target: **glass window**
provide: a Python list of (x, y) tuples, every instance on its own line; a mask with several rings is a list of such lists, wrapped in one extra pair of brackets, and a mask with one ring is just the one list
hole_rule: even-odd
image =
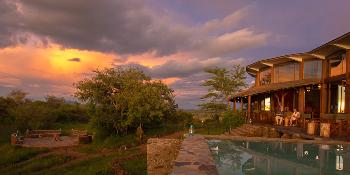
[(338, 108), (337, 112), (340, 113), (344, 113), (345, 103), (345, 87), (340, 85), (338, 85)]
[(322, 75), (322, 61), (320, 60), (311, 60), (313, 61), (308, 61), (304, 62), (304, 76), (303, 74), (304, 79), (320, 79)]
[(331, 58), (330, 61), (330, 76), (334, 76), (338, 75), (345, 74), (346, 70), (346, 63), (345, 54), (342, 54), (334, 58)]
[(289, 63), (280, 65), (275, 67), (274, 71), (275, 71), (274, 77), (274, 81), (275, 83), (291, 81), (299, 80), (299, 63), (293, 62), (294, 63)]
[(268, 70), (261, 71), (260, 74), (260, 85), (266, 85), (271, 83), (271, 69), (266, 69)]
[(342, 85), (336, 84), (331, 84), (330, 91), (331, 91), (330, 104), (330, 112), (333, 113), (344, 113), (345, 107), (345, 89), (346, 87)]
[(267, 97), (261, 101), (261, 110), (266, 111), (270, 111), (271, 108), (270, 97)]

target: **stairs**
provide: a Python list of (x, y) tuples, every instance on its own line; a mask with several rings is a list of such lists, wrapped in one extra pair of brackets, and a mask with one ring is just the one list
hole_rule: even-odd
[(259, 133), (259, 128), (260, 130), (261, 126), (257, 126), (249, 124), (245, 124), (241, 126), (234, 129), (232, 129), (230, 133), (228, 132), (225, 133), (225, 135), (236, 136), (245, 136), (250, 137), (255, 136), (258, 131)]

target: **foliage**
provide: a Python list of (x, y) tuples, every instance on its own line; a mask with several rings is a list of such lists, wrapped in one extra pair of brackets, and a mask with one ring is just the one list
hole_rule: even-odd
[(184, 128), (188, 128), (191, 123), (193, 123), (193, 114), (184, 110), (177, 110), (176, 112), (176, 116), (174, 121), (173, 122), (177, 123), (181, 122)]
[(237, 91), (241, 88), (247, 86), (245, 81), (246, 77), (245, 69), (239, 65), (234, 65), (230, 70), (223, 68), (216, 68), (206, 69), (205, 72), (210, 74), (213, 76), (207, 80), (201, 85), (208, 88), (208, 93), (201, 98), (207, 101), (201, 104), (200, 105), (202, 109), (208, 111), (212, 112), (217, 113), (223, 112), (227, 107), (225, 105), (230, 95)]
[(75, 96), (81, 100), (89, 103), (89, 113), (92, 117), (92, 123), (101, 135), (107, 136), (114, 133), (121, 135), (127, 133), (129, 129), (135, 129), (140, 125), (154, 125), (158, 124), (174, 115), (176, 106), (174, 99), (173, 91), (160, 81), (156, 81), (152, 80), (141, 71), (134, 68), (109, 68), (111, 69), (97, 70), (94, 71), (95, 75), (91, 78), (87, 78), (76, 83), (75, 86), (77, 90)]
[(27, 93), (23, 92), (20, 90), (14, 90), (6, 97), (0, 97), (0, 125), (10, 125), (17, 129), (21, 130), (22, 132), (28, 129), (48, 129), (53, 128), (57, 123), (78, 122), (87, 122), (89, 119), (86, 113), (86, 110), (84, 106), (77, 103), (67, 103), (64, 98), (60, 98), (53, 96), (47, 96), (45, 101), (33, 101), (26, 98)]
[(230, 110), (228, 110), (222, 113), (222, 121), (227, 130), (230, 130), (244, 124), (245, 120), (243, 116), (243, 113), (239, 112), (234, 112)]

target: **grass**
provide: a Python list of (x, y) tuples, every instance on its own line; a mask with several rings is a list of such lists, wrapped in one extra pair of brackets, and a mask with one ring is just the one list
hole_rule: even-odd
[[(44, 174), (42, 175), (51, 174), (81, 174), (85, 175), (94, 174), (115, 174), (114, 170), (113, 163), (118, 162), (122, 168), (130, 174), (147, 174), (147, 161), (146, 154), (141, 151), (139, 147), (135, 147), (140, 144), (137, 140), (135, 133), (130, 133), (129, 135), (121, 136), (112, 136), (102, 140), (95, 139), (93, 143), (88, 145), (82, 145), (78, 147), (70, 148), (71, 151), (81, 153), (79, 157), (73, 158), (64, 154), (56, 155), (55, 151), (44, 148), (26, 148), (11, 146), (7, 138), (2, 142), (0, 142), (0, 174)], [(162, 136), (173, 133), (182, 129), (179, 125), (173, 124), (154, 129), (146, 129), (145, 133), (146, 137)], [(72, 128), (77, 129), (84, 129), (88, 127), (88, 123), (68, 123), (66, 124), (57, 124), (54, 128), (60, 128), (64, 131), (68, 131)], [(124, 151), (117, 151), (117, 148), (124, 147), (125, 145), (128, 149)]]
[(27, 160), (41, 153), (48, 152), (48, 149), (44, 148), (25, 148), (12, 146), (8, 144), (5, 144), (0, 147), (0, 169), (7, 166), (14, 166), (16, 163)]
[(130, 135), (122, 136), (123, 137), (117, 136), (111, 136), (103, 140), (99, 140), (99, 139), (94, 140), (92, 144), (86, 145), (81, 147), (77, 147), (75, 150), (81, 153), (93, 153), (105, 148), (109, 149), (118, 148), (122, 146), (131, 147), (135, 146), (139, 144), (136, 140), (136, 136), (133, 134), (128, 134)]
[[(92, 175), (99, 174), (103, 175), (114, 174), (114, 170), (112, 165), (114, 161), (118, 159), (122, 159), (128, 156), (131, 156), (139, 153), (139, 149), (137, 148), (134, 148), (127, 150), (124, 152), (113, 152), (106, 155), (101, 155), (95, 156), (85, 160), (74, 162), (72, 162), (69, 166), (63, 167), (59, 167), (47, 170), (45, 170), (37, 174), (46, 175), (59, 175), (63, 174), (68, 175)], [(146, 169), (146, 166), (143, 164), (137, 166), (139, 171), (141, 169)]]
[(194, 132), (195, 134), (212, 135), (218, 135), (222, 134), (227, 131), (227, 130), (224, 125), (224, 124), (217, 122), (213, 122), (202, 124), (204, 125), (197, 128), (194, 128)]
[(5, 172), (4, 170), (4, 175), (11, 174), (25, 174), (34, 173), (39, 171), (43, 169), (47, 169), (54, 166), (64, 163), (71, 160), (72, 158), (68, 156), (60, 155), (48, 155), (43, 157), (29, 161), (26, 161), (19, 164), (13, 167), (5, 169), (7, 170)]
[(111, 164), (110, 164), (114, 157), (114, 155), (109, 155), (111, 156), (100, 156), (85, 160), (76, 162), (71, 164), (70, 166), (65, 167), (61, 167), (54, 169), (49, 170), (45, 170), (37, 174), (48, 175), (59, 175), (63, 174), (70, 175), (85, 175), (106, 174), (110, 174), (114, 171), (112, 169)]
[(128, 160), (124, 161), (121, 165), (125, 171), (126, 170), (130, 175), (146, 175), (147, 173), (147, 157), (146, 155), (142, 155), (142, 156), (137, 157), (137, 159)]

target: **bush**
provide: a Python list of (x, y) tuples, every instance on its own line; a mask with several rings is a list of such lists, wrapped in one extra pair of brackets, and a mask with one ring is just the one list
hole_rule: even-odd
[(244, 124), (245, 122), (243, 115), (241, 112), (234, 112), (230, 110), (227, 110), (221, 114), (222, 116), (222, 122), (225, 126), (227, 130), (232, 130), (230, 129), (235, 128)]

